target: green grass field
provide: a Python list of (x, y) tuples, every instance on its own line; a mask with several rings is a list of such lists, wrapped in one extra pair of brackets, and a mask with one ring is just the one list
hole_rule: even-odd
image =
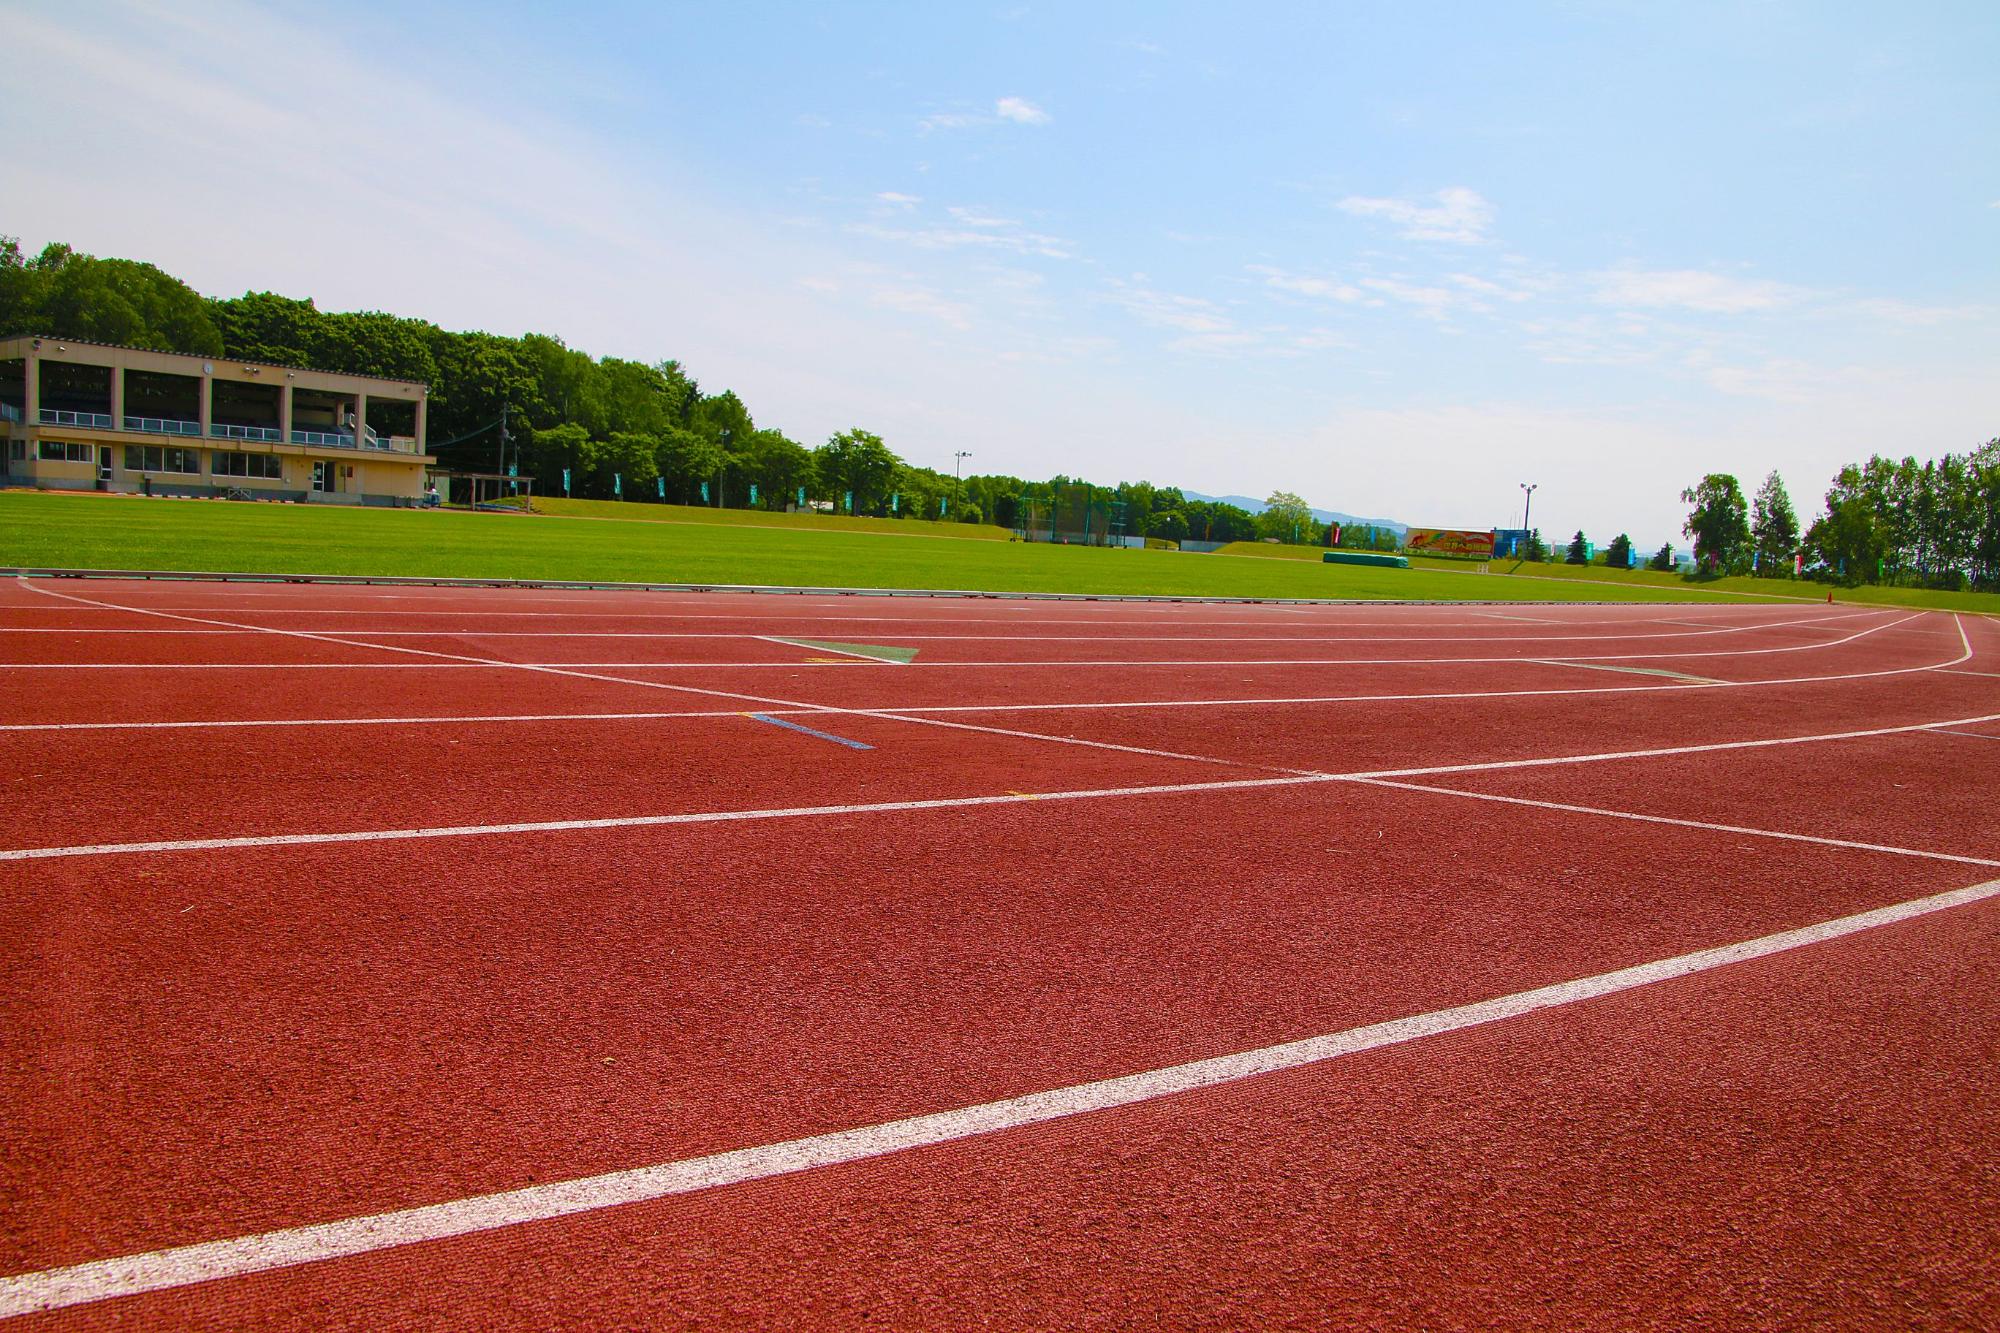
[[(980, 539), (941, 541), (918, 525), (876, 520), (883, 529), (840, 529), (809, 521), (800, 524), (597, 520), (573, 517), (192, 501), (0, 491), (0, 565), (192, 571), (866, 587), (1140, 595), (1514, 601), (1745, 601), (1735, 587), (1648, 582), (1590, 569), (1573, 572), (1601, 578), (1478, 574), (1475, 566), (1394, 570), (1324, 565), (1315, 558), (1227, 558), (1182, 552), (1096, 549)], [(1963, 608), (2000, 612), (2000, 596), (1956, 595)], [(1821, 600), (1825, 592), (1813, 585), (1778, 585), (1804, 600)]]
[(535, 513), (559, 517), (600, 519), (614, 521), (699, 524), (720, 526), (806, 529), (1007, 542), (1013, 534), (1008, 529), (991, 525), (911, 519), (863, 517), (816, 513), (790, 513), (667, 504), (563, 499), (537, 496), (532, 501)]

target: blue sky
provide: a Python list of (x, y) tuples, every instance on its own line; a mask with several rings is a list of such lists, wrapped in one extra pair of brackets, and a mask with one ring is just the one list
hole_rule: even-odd
[(976, 470), (1148, 479), (1212, 493), (1296, 490), (1318, 505), (1426, 524), (1489, 526), (1518, 513), (1519, 481), (1538, 481), (1537, 525), (1656, 542), (1678, 535), (1678, 490), (1713, 469), (1756, 483), (1777, 468), (1809, 514), (1837, 466), (1873, 451), (1932, 455), (2000, 435), (2000, 11), (1989, 4), (993, 6), (637, 6), (591, 16), (517, 6), (202, 6), (198, 15), (116, 4), (29, 4), (7, 20), (38, 94), (0, 104), (0, 164), (11, 178), (1, 230), (154, 261), (218, 295), (263, 288), (504, 332), (547, 331), (598, 354), (681, 359), (708, 388), (735, 387), (764, 423), (811, 443), (852, 424), (878, 430), (909, 459), (942, 467), (962, 448)]

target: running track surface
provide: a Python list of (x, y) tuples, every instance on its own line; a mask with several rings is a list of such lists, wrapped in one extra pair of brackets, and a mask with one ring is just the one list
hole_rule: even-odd
[(1711, 1327), (1992, 1328), (2000, 1322), (2000, 625), (1980, 617), (1834, 606), (1299, 607), (33, 581), (0, 590), (0, 1316), (10, 1328)]

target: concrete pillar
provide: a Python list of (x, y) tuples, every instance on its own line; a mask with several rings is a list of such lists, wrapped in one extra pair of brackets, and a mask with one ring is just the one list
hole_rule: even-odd
[(416, 403), (414, 425), (414, 433), (416, 441), (416, 452), (421, 455), (427, 452), (427, 407), (428, 397), (427, 393), (421, 393)]
[(366, 437), (368, 396), (364, 393), (357, 392), (355, 399), (355, 424), (354, 433), (356, 447), (362, 447)]
[(121, 366), (113, 365), (110, 369), (110, 413), (113, 429), (124, 429), (125, 405), (125, 369)]
[(281, 386), (280, 409), (280, 433), (281, 441), (288, 444), (292, 442), (294, 398), (294, 388), (288, 375), (287, 382)]
[(213, 376), (208, 363), (204, 363), (204, 370), (200, 384), (198, 413), (200, 432), (203, 439), (208, 439), (211, 434), (213, 399)]
[(31, 345), (24, 358), (24, 424), (34, 426), (39, 424), (39, 358)]

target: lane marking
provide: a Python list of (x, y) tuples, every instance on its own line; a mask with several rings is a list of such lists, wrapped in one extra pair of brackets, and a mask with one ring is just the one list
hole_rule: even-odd
[(813, 728), (778, 717), (763, 713), (746, 713), (742, 715), (758, 721), (785, 728), (855, 749), (864, 751), (873, 750), (874, 746)]
[(1696, 676), (1667, 669), (1565, 659), (1540, 659), (1540, 665), (1567, 666), (1583, 669), (1649, 675), (1669, 678), (1689, 684), (1704, 685), (1713, 685), (1721, 683), (1714, 679)]
[[(1304, 633), (1279, 635), (1091, 634), (958, 634), (900, 633), (882, 636), (904, 641), (1024, 642), (1248, 642), (1271, 643), (1366, 643), (1423, 642), (1529, 643), (1685, 639), (1824, 624), (1887, 613), (1869, 612), (1723, 626), (1692, 626), (1690, 633), (1628, 633), (1611, 626), (1603, 633), (1558, 635), (1487, 634), (1477, 635), (1361, 635)], [(831, 642), (743, 631), (437, 630), (356, 629), (337, 631), (358, 639), (394, 638), (723, 640), (751, 639), (832, 649)], [(0, 626), (0, 634), (244, 636), (267, 632), (276, 627), (212, 628), (65, 628)], [(1539, 621), (1534, 623), (1570, 625), (1575, 622)]]
[[(962, 668), (1160, 668), (1275, 666), (1372, 666), (1500, 664), (1546, 665), (1544, 659), (1524, 653), (1504, 656), (1341, 658), (1079, 660), (1075, 659), (932, 660), (903, 663), (913, 669)], [(432, 651), (301, 630), (240, 626), (277, 635), (381, 652), (409, 653), (443, 660), (435, 665), (536, 670), (637, 669), (663, 670), (828, 668), (836, 664), (767, 661), (718, 662), (706, 661), (522, 662)], [(1826, 651), (1893, 628), (1933, 613), (1920, 612), (1826, 642), (1749, 649), (1569, 655), (1562, 664), (1724, 657), (1769, 656), (1784, 653)], [(401, 663), (0, 663), (0, 670), (238, 670), (245, 669), (352, 670), (412, 669), (419, 664)], [(38, 589), (46, 595), (75, 600), (67, 595)], [(868, 664), (879, 665), (879, 659), (868, 658)], [(165, 611), (141, 613), (168, 616)]]
[[(793, 712), (885, 718), (917, 725), (1010, 736), (1045, 743), (1178, 759), (1269, 772), (1271, 766), (1163, 751), (1077, 737), (1062, 737), (903, 714), (889, 710), (843, 708), (747, 693), (604, 675), (562, 666), (510, 662), (394, 645), (378, 645), (376, 651), (404, 653), (436, 661), (438, 665), (473, 664), (679, 692), (762, 704)], [(351, 641), (310, 632), (265, 628), (267, 634), (347, 646), (358, 646)], [(166, 619), (239, 628), (257, 628), (157, 611), (137, 612)], [(88, 606), (111, 605), (26, 584), (40, 595)]]
[(1947, 670), (1951, 674), (1996, 679), (2000, 679), (2000, 673), (1944, 668), (1939, 670)]
[(840, 1131), (420, 1206), (104, 1259), (0, 1278), (0, 1318), (47, 1311), (571, 1216), (891, 1155), (1144, 1103), (1577, 1004), (1779, 954), (1991, 900), (2000, 894), (1998, 879), (1777, 932), (1478, 1001), (1280, 1044)]
[(918, 650), (888, 646), (845, 643), (803, 638), (766, 635), (754, 635), (757, 640), (784, 646), (834, 654), (838, 656), (856, 658), (882, 665), (907, 665), (918, 655)]
[[(1965, 726), (2000, 721), (2000, 713), (1895, 726), (1798, 736), (1399, 769), (1338, 772), (1277, 772), (1274, 776), (1213, 781), (1045, 791), (1029, 799), (1011, 793), (869, 803), (695, 812), (564, 820), (267, 835), (0, 849), (0, 862), (82, 857), (502, 835), (969, 808), (1013, 803), (1021, 800), (1074, 801), (1229, 791), (1533, 768), (1818, 743), (1929, 731), (1940, 726)], [(1257, 765), (1203, 756), (1174, 756), (1245, 768)], [(1930, 856), (1934, 854), (1904, 849), (1903, 855)]]
[(1947, 727), (1934, 727), (1929, 730), (1942, 734), (1993, 741), (2000, 741), (2000, 735), (1954, 730)]
[(1449, 796), (1570, 813), (1833, 847), (1924, 858), (1984, 867), (2000, 867), (2000, 860), (1844, 839), (1665, 816), (1393, 780), (1355, 777), (1347, 780), (1364, 785)]
[[(1230, 698), (923, 705), (896, 708), (896, 713), (914, 715), (1291, 706), (1350, 703), (1557, 697), (1679, 691), (1681, 686), (1620, 685), (1479, 691), (1428, 691), (1391, 693)], [(740, 709), (402, 716), (386, 717), (59, 722), (0, 724), (0, 731), (68, 731), (512, 723), (719, 718), (740, 715)], [(1961, 675), (1973, 674), (1938, 665), (1768, 679), (1708, 681), (1699, 688), (1746, 688), (1839, 682), (1927, 672)], [(775, 708), (772, 713), (815, 713), (862, 710), (833, 705), (802, 704), (795, 709)]]

